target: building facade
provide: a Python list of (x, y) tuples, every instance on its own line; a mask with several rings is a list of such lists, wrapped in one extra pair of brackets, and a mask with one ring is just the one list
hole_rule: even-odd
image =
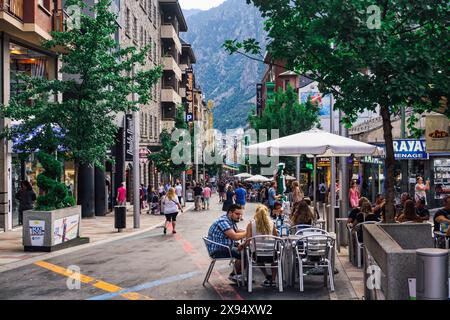
[[(54, 79), (61, 76), (58, 72), (58, 60), (55, 53), (46, 50), (41, 46), (42, 40), (51, 40), (51, 31), (61, 29), (64, 16), (61, 9), (61, 1), (37, 0), (5, 0), (0, 2), (0, 52), (1, 56), (0, 69), (1, 78), (0, 93), (0, 103), (7, 104), (13, 96), (17, 93), (18, 75), (23, 74), (50, 79)], [(39, 165), (33, 158), (25, 163), (13, 151), (12, 142), (4, 139), (0, 141), (0, 230), (10, 230), (18, 226), (18, 204), (14, 197), (19, 187), (20, 182), (27, 175), (34, 186), (40, 169)], [(15, 123), (0, 117), (0, 130)]]

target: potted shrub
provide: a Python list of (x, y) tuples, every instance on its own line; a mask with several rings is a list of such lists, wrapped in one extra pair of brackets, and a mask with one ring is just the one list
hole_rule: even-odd
[(62, 163), (49, 154), (41, 151), (37, 153), (37, 157), (45, 171), (37, 176), (37, 183), (41, 194), (37, 197), (36, 206), (34, 210), (25, 211), (23, 219), (23, 243), (25, 251), (43, 251), (48, 252), (71, 246), (89, 242), (88, 238), (80, 238), (81, 206), (76, 206), (74, 198), (69, 195), (67, 187), (59, 181), (62, 174)]

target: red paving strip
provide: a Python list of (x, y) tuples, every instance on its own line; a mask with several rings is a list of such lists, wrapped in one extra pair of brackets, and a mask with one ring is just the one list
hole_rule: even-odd
[[(220, 281), (220, 285), (217, 285), (210, 283), (216, 292), (221, 298), (223, 300), (244, 300), (240, 294), (231, 286), (226, 284), (226, 280), (219, 272), (215, 271), (213, 273), (218, 277)], [(210, 262), (207, 260), (195, 250), (190, 242), (186, 240), (178, 233), (175, 236), (176, 241), (180, 243), (184, 251), (189, 254), (193, 256), (193, 261), (197, 268), (201, 270), (208, 267)], [(172, 232), (172, 227), (170, 224), (168, 231)]]

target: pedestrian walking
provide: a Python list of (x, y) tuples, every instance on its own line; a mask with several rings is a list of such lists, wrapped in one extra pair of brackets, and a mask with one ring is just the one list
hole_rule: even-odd
[(427, 200), (426, 191), (429, 191), (430, 189), (430, 182), (431, 181), (427, 180), (425, 185), (423, 182), (423, 178), (420, 176), (418, 177), (417, 178), (417, 183), (415, 186), (415, 201), (417, 201), (421, 199), (424, 199), (425, 201), (425, 205), (427, 205)]
[(349, 199), (351, 208), (358, 208), (360, 193), (355, 182), (352, 182), (351, 187), (349, 191)]
[(211, 194), (212, 194), (212, 190), (211, 190), (210, 186), (206, 185), (206, 186), (203, 190), (203, 196), (205, 204), (205, 209), (208, 210), (209, 210)]
[(166, 235), (168, 226), (172, 223), (172, 233), (175, 234), (176, 232), (176, 222), (179, 211), (183, 212), (183, 210), (180, 204), (176, 195), (175, 190), (174, 188), (169, 188), (167, 194), (162, 202), (163, 204), (163, 211), (166, 218), (166, 220), (163, 232)]
[(202, 200), (203, 188), (202, 188), (200, 183), (197, 183), (193, 190), (194, 191), (195, 205), (195, 211), (200, 211), (202, 207)]
[(223, 204), (222, 209), (222, 211), (227, 212), (229, 211), (230, 207), (234, 204), (234, 200), (235, 194), (231, 185), (229, 185), (227, 189), (227, 190)]
[(235, 202), (242, 207), (243, 210), (245, 210), (246, 201), (247, 197), (247, 191), (246, 191), (241, 183), (240, 184), (239, 182), (238, 187), (235, 191), (236, 198)]
[(19, 202), (19, 218), (18, 216), (19, 221), (19, 225), (23, 225), (23, 212), (29, 210), (33, 209), (34, 203), (36, 199), (36, 195), (32, 188), (31, 184), (27, 181), (22, 181), (20, 186), (20, 190), (17, 192), (15, 197)]
[(304, 197), (304, 193), (303, 192), (300, 188), (300, 185), (298, 181), (294, 181), (292, 184), (292, 200), (293, 204), (294, 204), (301, 201)]
[(182, 207), (184, 207), (183, 190), (183, 188), (180, 182), (177, 182), (175, 189), (176, 194), (178, 198), (180, 205), (182, 205)]
[(120, 187), (118, 188), (116, 200), (118, 206), (126, 206), (126, 193), (127, 191), (125, 185), (126, 187), (126, 183), (124, 182), (122, 182)]

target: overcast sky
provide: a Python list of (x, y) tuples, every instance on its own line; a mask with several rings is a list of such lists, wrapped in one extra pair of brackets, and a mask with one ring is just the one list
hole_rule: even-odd
[(183, 9), (199, 9), (206, 10), (219, 5), (225, 1), (226, 0), (179, 0), (180, 4)]

